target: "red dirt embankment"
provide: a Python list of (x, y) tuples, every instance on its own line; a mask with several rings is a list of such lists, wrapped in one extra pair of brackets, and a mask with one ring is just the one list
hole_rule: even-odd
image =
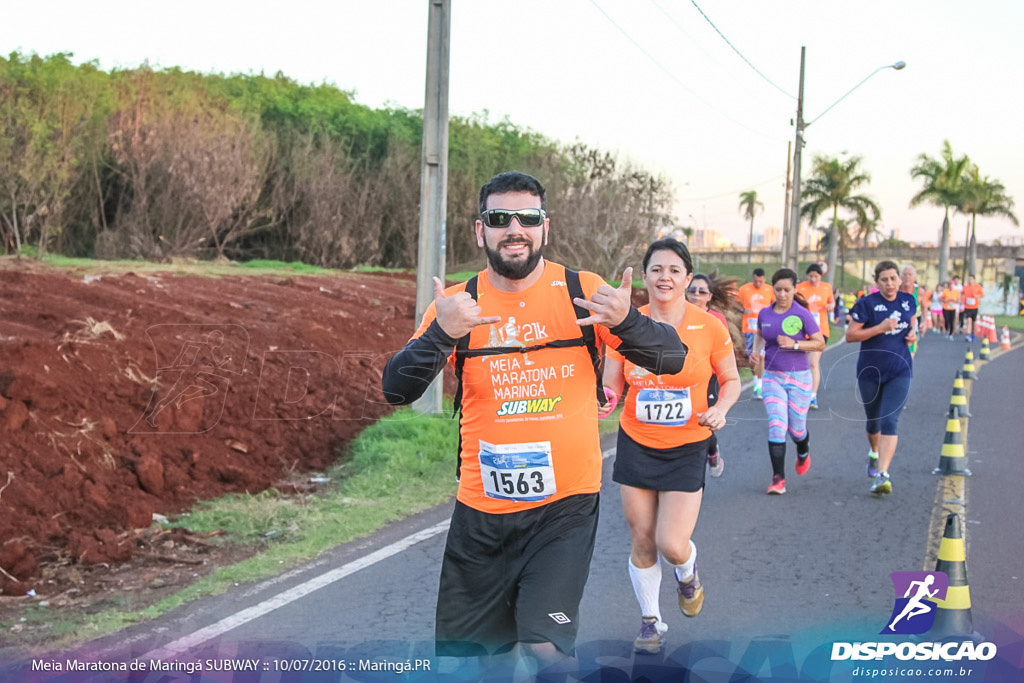
[(337, 459), (339, 447), (388, 410), (380, 397), (379, 378), (385, 357), (403, 345), (413, 330), (415, 284), (408, 276), (382, 275), (204, 277), (167, 272), (100, 276), (7, 261), (0, 264), (0, 595), (24, 595), (28, 589), (47, 590), (33, 581), (47, 562), (83, 564), (126, 561), (133, 555), (134, 531), (151, 525), (154, 513), (166, 515), (186, 510), (193, 502), (233, 492), (265, 490), (291, 472), (319, 471)]

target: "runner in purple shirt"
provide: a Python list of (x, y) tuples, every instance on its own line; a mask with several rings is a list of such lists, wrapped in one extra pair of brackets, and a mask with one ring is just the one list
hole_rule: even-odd
[(784, 268), (773, 273), (772, 282), (776, 300), (774, 304), (761, 310), (758, 316), (758, 327), (751, 362), (754, 367), (764, 364), (763, 399), (768, 415), (768, 444), (773, 473), (772, 483), (767, 490), (768, 494), (780, 495), (786, 493), (785, 468), (786, 437), (787, 431), (796, 445), (798, 455), (795, 469), (798, 475), (806, 473), (810, 467), (809, 438), (806, 420), (812, 393), (812, 378), (807, 351), (824, 351), (825, 341), (817, 323), (817, 316), (809, 312), (795, 288), (799, 277), (794, 271)]

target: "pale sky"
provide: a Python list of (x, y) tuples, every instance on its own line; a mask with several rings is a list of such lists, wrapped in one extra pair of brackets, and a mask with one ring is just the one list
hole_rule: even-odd
[[(1024, 4), (1018, 0), (698, 0), (697, 5), (763, 77), (740, 58), (689, 0), (452, 0), (450, 113), (465, 116), (486, 111), (491, 121), (505, 119), (564, 143), (579, 139), (668, 177), (676, 188), (678, 224), (712, 228), (745, 245), (748, 225), (737, 210), (741, 191), (756, 190), (766, 210), (755, 219), (755, 230), (782, 223), (788, 142), (793, 141), (801, 46), (807, 46), (804, 119), (812, 121), (877, 68), (904, 60), (905, 70), (882, 69), (807, 129), (803, 165), (806, 173), (815, 154), (858, 154), (873, 182), (863, 191), (880, 203), (884, 227), (911, 241), (936, 241), (943, 209), (907, 206), (921, 185), (908, 174), (920, 152), (937, 157), (947, 137), (957, 154), (967, 153), (984, 174), (1003, 183), (1024, 219), (1024, 138), (1022, 134), (1024, 51), (1017, 42), (1024, 20)], [(327, 82), (354, 93), (358, 103), (423, 108), (428, 0), (292, 0), (286, 3), (216, 0), (152, 3), (122, 0), (7, 2), (0, 17), (0, 52), (74, 53), (76, 62), (97, 60), (103, 69), (134, 67), (147, 60), (153, 67), (178, 67), (203, 72), (284, 74), (302, 83)], [(979, 240), (1024, 236), (1024, 230), (1003, 219), (983, 218), (978, 221)], [(963, 241), (968, 219), (957, 214), (952, 220), (953, 241)]]

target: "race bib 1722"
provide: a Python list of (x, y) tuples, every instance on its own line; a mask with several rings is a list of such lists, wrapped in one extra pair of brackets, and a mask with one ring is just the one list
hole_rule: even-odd
[(689, 388), (682, 389), (643, 389), (638, 393), (636, 403), (636, 419), (641, 422), (666, 426), (675, 426), (687, 424), (692, 414), (692, 407)]

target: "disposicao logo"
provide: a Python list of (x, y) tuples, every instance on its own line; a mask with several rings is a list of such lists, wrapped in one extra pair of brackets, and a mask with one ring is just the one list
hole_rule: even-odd
[(948, 576), (944, 572), (934, 571), (895, 571), (890, 574), (896, 596), (893, 611), (887, 624), (879, 633), (884, 634), (922, 634), (930, 630), (934, 622), (937, 608), (936, 600), (945, 600), (949, 582)]
[[(933, 626), (938, 608), (937, 601), (945, 600), (949, 585), (948, 574), (938, 571), (897, 571), (890, 574), (895, 594), (894, 607), (885, 627), (879, 633), (885, 635), (918, 635), (928, 632)], [(831, 661), (852, 660), (880, 660), (888, 656), (894, 656), (900, 660), (986, 661), (995, 657), (998, 648), (991, 642), (976, 643), (966, 639), (962, 641), (946, 640), (938, 642), (833, 642)]]

